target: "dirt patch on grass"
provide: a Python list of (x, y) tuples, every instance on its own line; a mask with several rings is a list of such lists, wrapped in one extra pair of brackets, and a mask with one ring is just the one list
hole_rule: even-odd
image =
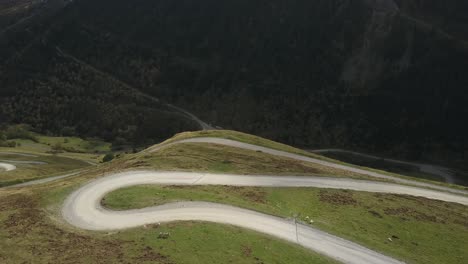
[(242, 248), (242, 252), (245, 257), (250, 257), (252, 254), (252, 248), (248, 246), (243, 245)]
[(0, 204), (2, 208), (7, 209), (16, 208), (7, 218), (3, 223), (4, 230), (8, 233), (8, 237), (12, 240), (23, 237), (33, 237), (36, 239), (23, 246), (34, 256), (43, 256), (47, 258), (52, 258), (58, 263), (77, 263), (79, 259), (85, 256), (94, 259), (102, 259), (102, 254), (115, 256), (118, 258), (123, 256), (122, 246), (120, 242), (115, 242), (99, 240), (83, 235), (65, 231), (46, 221), (46, 217), (44, 212), (38, 208), (37, 200), (30, 196), (22, 195), (17, 195)]
[(260, 258), (253, 256), (252, 248), (249, 246), (243, 245), (241, 248), (243, 257), (252, 258), (254, 262), (252, 263), (259, 264), (264, 264), (264, 263)]
[(453, 223), (464, 226), (466, 228), (468, 228), (468, 219), (464, 218), (466, 219), (462, 220), (457, 219), (453, 221)]
[(272, 161), (272, 164), (275, 164), (274, 168), (281, 171), (281, 170), (292, 171), (301, 172), (309, 174), (317, 174), (325, 172), (315, 167), (311, 167), (314, 165), (310, 164), (309, 165), (309, 166), (303, 164), (302, 162), (294, 160), (287, 160), (279, 159), (279, 158)]
[(174, 264), (174, 262), (172, 261), (166, 256), (154, 251), (151, 247), (147, 246), (148, 247), (145, 247), (141, 255), (134, 259), (138, 262), (136, 263), (148, 262), (153, 263), (170, 264)]
[[(49, 220), (47, 213), (39, 207), (39, 200), (37, 196), (28, 194), (16, 194), (0, 198), (0, 214), (5, 220), (0, 223), (0, 230), (4, 231), (4, 235), (9, 241), (8, 245), (0, 241), (0, 247), (5, 247), (9, 245), (19, 244), (22, 245), (13, 251), (11, 255), (2, 256), (6, 263), (16, 262), (21, 263), (89, 263), (90, 260), (94, 263), (135, 263), (135, 257), (128, 254), (126, 247), (134, 245), (134, 241), (125, 241), (109, 237), (104, 238), (78, 233), (61, 228)], [(171, 263), (168, 258), (152, 251), (142, 249), (135, 252), (142, 261), (151, 260), (158, 261), (158, 263)]]
[[(249, 187), (227, 186), (223, 186), (222, 191), (214, 190), (210, 190), (208, 191), (219, 195), (223, 195), (230, 194), (234, 195), (239, 196), (253, 202), (260, 203), (266, 203), (266, 192), (260, 188), (254, 187)], [(193, 186), (175, 185), (165, 186), (162, 188), (169, 189), (187, 189), (189, 190), (194, 188)]]
[(266, 201), (266, 192), (264, 191), (259, 188), (251, 187), (245, 188), (247, 187), (227, 186), (225, 187), (228, 192), (234, 193), (243, 197), (244, 198), (248, 199), (250, 201), (258, 203), (265, 203)]
[(384, 200), (394, 202), (404, 200), (415, 203), (416, 204), (420, 206), (432, 207), (433, 208), (438, 208), (441, 206), (447, 206), (448, 203), (436, 200), (429, 199), (427, 198), (408, 195), (398, 194), (397, 194), (375, 193), (374, 196), (380, 200)]
[(130, 163), (129, 162), (129, 167), (134, 168), (147, 167), (151, 165), (147, 162), (145, 161), (141, 161), (141, 160), (139, 161), (134, 161)]
[(441, 219), (438, 219), (436, 216), (427, 214), (408, 207), (399, 207), (397, 208), (388, 208), (384, 209), (384, 213), (387, 215), (398, 216), (402, 218), (404, 220), (408, 220), (408, 218), (415, 219), (419, 221), (433, 222), (436, 223), (445, 223), (445, 221)]
[(380, 202), (389, 201), (393, 204), (402, 206), (389, 207), (383, 210), (386, 215), (400, 216), (399, 217), (404, 220), (408, 220), (412, 219), (429, 222), (444, 224), (448, 223), (452, 223), (468, 227), (468, 212), (465, 206), (454, 203), (449, 203), (436, 200), (433, 200), (422, 197), (418, 197), (406, 195), (390, 194), (373, 194), (374, 197), (377, 197)]
[(324, 190), (319, 192), (319, 201), (335, 205), (357, 205), (357, 202), (353, 197), (352, 193), (345, 191), (334, 191)]

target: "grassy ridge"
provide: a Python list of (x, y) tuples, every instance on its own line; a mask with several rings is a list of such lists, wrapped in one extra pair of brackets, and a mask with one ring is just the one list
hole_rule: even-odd
[(203, 137), (212, 137), (223, 138), (251, 144), (265, 147), (284, 151), (289, 152), (324, 160), (337, 161), (331, 159), (302, 150), (292, 147), (288, 145), (273, 141), (267, 139), (244, 133), (236, 131), (226, 130), (209, 130), (205, 131), (187, 132), (180, 133), (162, 143), (165, 144), (175, 142), (181, 140), (190, 138)]
[(153, 153), (144, 153), (130, 157), (125, 161), (126, 167), (135, 168), (162, 170), (173, 170), (213, 172), (225, 173), (248, 174), (267, 174), (306, 175), (343, 177), (363, 179), (371, 178), (360, 174), (332, 168), (313, 163), (305, 162), (287, 158), (275, 156), (269, 154), (227, 146), (212, 144), (187, 143), (168, 146)]
[[(284, 144), (280, 143), (256, 136), (236, 131), (226, 130), (210, 130), (208, 131), (186, 132), (178, 134), (162, 143), (158, 146), (189, 138), (198, 137), (215, 137), (229, 139), (251, 144), (288, 152), (297, 154), (317, 159), (361, 169), (395, 177), (413, 180), (420, 181), (437, 185), (449, 187), (457, 189), (468, 190), (468, 187), (429, 180), (419, 174), (406, 175), (394, 173), (373, 168), (365, 167), (344, 162), (339, 160), (316, 154), (300, 149)], [(154, 146), (146, 149), (150, 151), (156, 147)], [(371, 178), (378, 181), (380, 179)]]

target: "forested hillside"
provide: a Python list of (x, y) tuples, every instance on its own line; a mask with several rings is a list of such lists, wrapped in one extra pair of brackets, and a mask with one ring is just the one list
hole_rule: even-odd
[(0, 123), (25, 123), (33, 126), (35, 130), (49, 134), (68, 136), (77, 135), (93, 137), (97, 136), (106, 140), (112, 141), (117, 145), (142, 145), (155, 143), (165, 139), (178, 132), (198, 129), (198, 125), (180, 113), (176, 112), (165, 104), (157, 99), (144, 94), (134, 88), (87, 64), (68, 56), (57, 47), (46, 45), (42, 43), (32, 43), (31, 48), (26, 48), (21, 56), (12, 59), (10, 64), (2, 70), (2, 74), (0, 95), (1, 105)]
[(414, 19), (419, 20), (430, 26), (440, 28), (448, 34), (461, 39), (468, 40), (468, 18), (467, 14), (468, 6), (468, 1), (462, 0), (441, 1), (435, 0), (395, 0), (403, 14), (407, 15)]
[[(303, 147), (332, 147), (359, 148), (377, 152), (390, 152), (413, 159), (454, 158), (461, 163), (466, 162), (468, 143), (468, 123), (463, 120), (468, 114), (468, 74), (467, 18), (468, 8), (466, 1), (334, 0), (223, 0), (156, 0), (152, 1), (100, 0), (76, 0), (59, 12), (31, 25), (29, 30), (8, 34), (0, 41), (2, 114), (3, 122), (30, 122), (37, 128), (59, 133), (64, 126), (73, 127), (76, 133), (87, 133), (112, 138), (123, 137), (127, 140), (163, 137), (159, 130), (148, 130), (144, 124), (150, 123), (159, 128), (165, 126), (170, 118), (173, 131), (194, 126), (165, 112), (164, 107), (152, 105), (147, 97), (138, 95), (138, 91), (188, 109), (210, 123), (224, 127), (253, 133)], [(116, 123), (124, 132), (128, 123), (136, 132), (130, 136), (112, 129)], [(87, 98), (73, 101), (75, 105), (71, 104), (65, 98)]]

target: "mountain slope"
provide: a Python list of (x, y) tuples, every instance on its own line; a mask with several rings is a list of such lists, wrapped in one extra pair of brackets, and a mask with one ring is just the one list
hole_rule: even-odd
[[(43, 48), (53, 50), (57, 47), (64, 52), (148, 94), (191, 110), (204, 120), (223, 127), (250, 132), (299, 146), (360, 148), (415, 159), (455, 159), (457, 164), (466, 164), (468, 125), (457, 118), (468, 114), (466, 86), (468, 79), (464, 71), (468, 66), (468, 50), (462, 30), (466, 25), (462, 15), (448, 16), (452, 10), (461, 15), (466, 9), (465, 5), (453, 3), (447, 4), (446, 9), (438, 8), (436, 1), (374, 1), (368, 0), (350, 1), (344, 0), (246, 1), (168, 1), (99, 1), (81, 0), (68, 5), (61, 13), (40, 25), (37, 33), (25, 33), (24, 39), (39, 38), (29, 54), (22, 52), (18, 44), (13, 48), (19, 52), (0, 53), (0, 57), (9, 57), (8, 64), (3, 66), (3, 80), (10, 77), (15, 65), (25, 65), (21, 58), (28, 57), (35, 61), (34, 56)], [(14, 79), (3, 86), (14, 92), (24, 86)], [(19, 62), (11, 58), (11, 53), (18, 58)]]
[(156, 99), (146, 95), (122, 82), (84, 63), (67, 56), (57, 47), (42, 47), (40, 54), (28, 56), (30, 54), (38, 51), (33, 49), (17, 60), (17, 64), (10, 66), (5, 70), (1, 84), (6, 88), (0, 91), (0, 96), (4, 95), (1, 107), (2, 113), (0, 121), (31, 124), (36, 130), (63, 135), (99, 136), (104, 139), (120, 144), (146, 144), (159, 141), (176, 132), (198, 129), (198, 124)]

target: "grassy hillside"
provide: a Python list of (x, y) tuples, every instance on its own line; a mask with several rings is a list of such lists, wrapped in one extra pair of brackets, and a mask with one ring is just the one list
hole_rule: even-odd
[(219, 187), (206, 186), (200, 187), (192, 187), (170, 186), (166, 187), (152, 186), (140, 186), (118, 190), (106, 196), (103, 201), (104, 206), (119, 210), (140, 208), (178, 201), (204, 201), (224, 203), (260, 211), (265, 213), (292, 218), (297, 214), (301, 221), (336, 235), (356, 242), (377, 251), (411, 263), (462, 263), (468, 256), (464, 246), (468, 236), (467, 228), (468, 210), (467, 206), (434, 201), (406, 196), (374, 194), (362, 192), (330, 190), (322, 190), (314, 188), (265, 188)]
[(56, 46), (42, 47), (40, 43), (32, 42), (30, 47), (25, 50), (23, 55), (17, 58), (13, 58), (11, 64), (7, 58), (0, 68), (0, 85), (5, 88), (0, 91), (0, 99), (2, 103), (0, 107), (0, 124), (4, 123), (13, 124), (25, 123), (30, 125), (37, 131), (43, 134), (51, 134), (58, 136), (98, 137), (110, 142), (135, 146), (153, 144), (165, 139), (178, 132), (198, 129), (198, 125), (172, 109), (158, 99), (147, 95), (124, 82), (79, 60), (69, 57)]
[(102, 161), (104, 155), (111, 151), (111, 144), (98, 139), (85, 139), (74, 137), (59, 137), (47, 136), (29, 131), (28, 126), (23, 125), (19, 125), (0, 129), (0, 162), (4, 162), (14, 164), (17, 168), (16, 170), (0, 173), (0, 186), (6, 186), (38, 179), (61, 175), (84, 168), (89, 167)]
[(9, 27), (12, 26), (28, 17), (32, 16), (38, 10), (44, 7), (44, 1), (36, 0), (2, 0), (0, 3), (0, 37), (4, 33), (3, 31)]
[[(75, 177), (37, 186), (14, 190), (0, 190), (0, 260), (9, 263), (35, 262), (86, 263), (97, 260), (101, 263), (131, 262), (151, 263), (335, 263), (329, 259), (285, 242), (264, 235), (234, 227), (198, 222), (182, 222), (148, 226), (117, 232), (90, 232), (72, 228), (61, 220), (60, 210), (64, 200), (71, 192), (87, 181), (118, 171), (140, 169), (151, 169), (201, 171), (231, 173), (274, 173), (300, 175), (330, 175), (352, 177), (361, 176), (334, 171), (328, 171), (317, 166), (271, 156), (266, 154), (207, 144), (183, 144), (165, 148), (153, 153), (146, 151), (140, 153), (122, 155), (110, 163), (102, 164)], [(210, 186), (201, 187), (159, 186), (138, 186), (119, 190), (107, 195), (103, 201), (103, 205), (117, 209), (140, 208), (172, 201), (199, 200), (225, 203), (285, 217), (298, 216), (300, 220), (318, 228), (354, 241), (381, 252), (412, 263), (462, 263), (467, 257), (463, 242), (467, 240), (468, 208), (460, 205), (396, 195), (379, 195), (361, 192), (325, 190), (314, 188), (253, 188)], [(219, 137), (241, 137), (245, 142), (254, 141), (261, 145), (285, 148), (289, 147), (248, 135), (225, 131), (217, 131)], [(169, 239), (157, 239), (159, 232), (171, 232)], [(175, 137), (206, 136), (206, 132), (192, 134), (183, 134)]]
[[(19, 156), (13, 155), (7, 155), (0, 153), (0, 159), (1, 161), (13, 164), (18, 168), (16, 170), (5, 172), (0, 172), (0, 187), (11, 185), (37, 179), (64, 174), (76, 170), (88, 167), (90, 166), (90, 164), (80, 159), (64, 157), (55, 155), (39, 155), (35, 157), (28, 157), (24, 159)], [(23, 163), (21, 163), (26, 161), (40, 162), (36, 164)]]

